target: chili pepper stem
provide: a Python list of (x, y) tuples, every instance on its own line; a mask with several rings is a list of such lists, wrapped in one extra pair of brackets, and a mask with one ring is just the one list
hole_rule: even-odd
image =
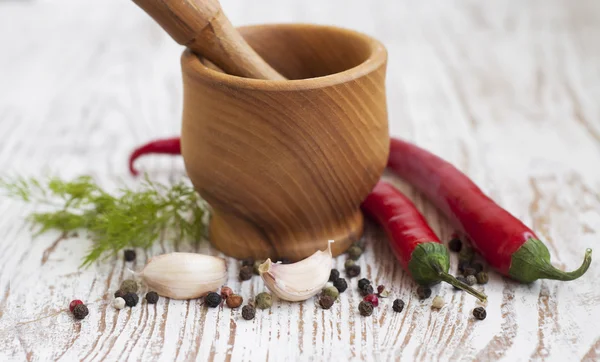
[(453, 276), (445, 272), (441, 272), (437, 273), (440, 280), (450, 284), (455, 287), (465, 291), (479, 299), (480, 301), (484, 302), (488, 299), (486, 295), (478, 291), (472, 287), (460, 281)]
[(546, 246), (538, 239), (529, 238), (512, 256), (509, 274), (512, 278), (524, 283), (530, 283), (540, 278), (567, 281), (576, 279), (583, 275), (588, 269), (592, 260), (592, 250), (587, 248), (583, 262), (579, 268), (573, 271), (569, 272), (562, 271), (553, 266), (550, 261), (550, 253)]

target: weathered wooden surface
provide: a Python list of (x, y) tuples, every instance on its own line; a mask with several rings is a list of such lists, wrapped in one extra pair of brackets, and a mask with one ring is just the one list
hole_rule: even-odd
[[(600, 2), (595, 0), (401, 1), (395, 0), (368, 2), (355, 0), (303, 1), (227, 1), (222, 3), (234, 24), (273, 22), (315, 22), (342, 25), (372, 34), (386, 43), (390, 56), (388, 86), (391, 131), (440, 154), (470, 175), (500, 203), (537, 230), (548, 243), (555, 264), (569, 269), (579, 265), (585, 248), (597, 246), (600, 230), (600, 47)], [(370, 229), (368, 250), (361, 260), (363, 275), (393, 288), (394, 294), (408, 302), (404, 313), (394, 314), (387, 299), (372, 318), (361, 318), (356, 311), (359, 298), (354, 286), (331, 311), (323, 311), (311, 300), (300, 305), (280, 302), (250, 323), (229, 309), (207, 309), (198, 301), (168, 301), (118, 312), (105, 303), (127, 273), (122, 261), (113, 260), (82, 271), (77, 267), (89, 244), (85, 239), (57, 240), (58, 234), (33, 238), (22, 218), (36, 207), (0, 198), (0, 360), (237, 360), (503, 360), (592, 361), (600, 359), (600, 335), (596, 322), (600, 317), (600, 270), (595, 260), (587, 275), (571, 283), (544, 281), (527, 286), (514, 284), (493, 273), (485, 291), (489, 296), (488, 319), (477, 323), (470, 315), (475, 299), (444, 286), (435, 289), (449, 304), (440, 311), (431, 311), (428, 302), (418, 302), (413, 293), (414, 285), (391, 258), (381, 234)], [(35, 176), (50, 171), (66, 177), (92, 173), (108, 188), (126, 176), (126, 157), (132, 146), (149, 139), (179, 133), (181, 108), (180, 47), (131, 2), (120, 0), (86, 1), (41, 1), (0, 1), (0, 172)], [(184, 170), (180, 159), (155, 157), (139, 163), (158, 180), (181, 179)], [(416, 201), (441, 237), (447, 239), (452, 232), (444, 219), (410, 189), (403, 187)], [(81, 323), (75, 322), (63, 310), (74, 296), (90, 302), (91, 315)], [(248, 298), (263, 289), (258, 279), (240, 284), (235, 278), (237, 267), (232, 260), (230, 286)], [(174, 249), (166, 239), (147, 255)], [(211, 252), (206, 244), (198, 251)]]

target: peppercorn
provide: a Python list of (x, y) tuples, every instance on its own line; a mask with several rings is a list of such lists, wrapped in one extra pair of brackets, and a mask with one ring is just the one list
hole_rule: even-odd
[(368, 316), (372, 315), (374, 307), (373, 306), (371, 303), (363, 301), (362, 300), (359, 304), (358, 308), (361, 315), (364, 316)]
[(124, 259), (126, 262), (130, 262), (135, 260), (136, 258), (136, 253), (134, 250), (130, 249), (124, 251)]
[(113, 304), (114, 308), (120, 310), (124, 308), (126, 304), (125, 300), (121, 297), (118, 297), (114, 299)]
[(322, 295), (319, 300), (319, 303), (323, 309), (329, 309), (333, 306), (334, 302), (334, 298), (328, 295)]
[(476, 262), (472, 263), (471, 267), (475, 269), (476, 271), (476, 273), (482, 272), (484, 268), (483, 264), (479, 262)]
[(348, 255), (350, 259), (354, 260), (358, 260), (362, 254), (363, 252), (363, 251), (360, 247), (356, 246), (351, 246), (348, 250)]
[(208, 306), (212, 308), (218, 307), (221, 304), (222, 300), (221, 296), (217, 293), (215, 292), (211, 292), (206, 295), (205, 300)]
[(417, 289), (417, 294), (420, 300), (421, 299), (426, 299), (430, 297), (432, 292), (430, 288), (428, 287), (423, 286), (419, 286)]
[(363, 301), (371, 303), (374, 307), (377, 307), (379, 303), (378, 297), (374, 294), (369, 294), (363, 298)]
[(464, 267), (463, 275), (466, 277), (470, 275), (474, 275), (478, 272), (475, 271), (477, 270), (472, 267), (466, 267), (465, 269)]
[(247, 266), (254, 266), (254, 262), (255, 262), (253, 258), (244, 258), (246, 259), (242, 259), (241, 264), (242, 267)]
[(472, 247), (466, 245), (462, 247), (460, 252), (459, 253), (459, 259), (471, 262), (474, 256), (474, 251)]
[(432, 302), (432, 308), (437, 309), (441, 309), (444, 305), (445, 304), (444, 299), (440, 296), (435, 296)]
[(359, 265), (353, 265), (346, 269), (346, 275), (351, 278), (360, 275), (361, 269)]
[[(465, 284), (467, 284), (466, 278), (462, 276), (456, 276), (456, 279), (461, 282)], [(462, 289), (456, 286), (454, 286), (454, 289), (458, 290), (462, 290)]]
[(385, 287), (383, 285), (379, 285), (377, 288), (377, 294), (381, 294), (385, 291)]
[(121, 284), (119, 289), (126, 293), (137, 293), (139, 289), (139, 285), (138, 284), (135, 280), (129, 279), (128, 280), (124, 280)]
[(487, 273), (483, 271), (480, 272), (476, 274), (477, 283), (480, 284), (485, 284), (489, 281), (489, 277)]
[(145, 297), (147, 302), (150, 304), (156, 304), (159, 298), (159, 296), (156, 292), (152, 291), (151, 291), (147, 293)]
[(239, 277), (241, 281), (246, 281), (251, 279), (253, 274), (253, 267), (249, 266), (243, 266), (242, 268), (241, 266), (239, 273)]
[(114, 297), (117, 298), (123, 298), (127, 293), (124, 291), (120, 289), (118, 290), (114, 293)]
[(372, 285), (368, 284), (369, 285), (365, 285), (361, 290), (360, 288), (360, 293), (363, 297), (364, 296), (375, 293), (374, 292), (374, 289)]
[(458, 265), (458, 271), (462, 273), (463, 273), (465, 269), (470, 267), (470, 261), (466, 260), (459, 260)]
[(226, 300), (226, 303), (229, 308), (238, 308), (243, 302), (243, 298), (239, 295), (235, 294), (231, 294)]
[(257, 294), (255, 298), (256, 307), (260, 309), (266, 309), (271, 307), (272, 305), (272, 298), (271, 294), (264, 292)]
[(366, 285), (370, 285), (371, 283), (372, 282), (365, 278), (363, 278), (358, 281), (358, 287), (359, 289), (363, 289)]
[(330, 282), (335, 282), (335, 280), (339, 279), (340, 274), (338, 270), (336, 269), (331, 269), (329, 279)]
[(242, 317), (246, 320), (250, 320), (254, 319), (255, 315), (255, 309), (253, 306), (249, 305), (245, 305), (242, 309)]
[(404, 301), (400, 299), (395, 299), (397, 300), (394, 300), (392, 308), (395, 312), (402, 312), (403, 309), (405, 305)]
[(487, 314), (486, 310), (482, 307), (478, 307), (473, 310), (473, 314), (475, 318), (479, 320), (483, 320), (486, 318)]
[(82, 304), (84, 303), (80, 300), (74, 300), (70, 302), (69, 307), (69, 309), (72, 313), (76, 305)]
[(341, 293), (342, 293), (348, 288), (346, 280), (343, 278), (339, 278), (333, 282), (334, 287)]
[(123, 298), (125, 301), (127, 306), (132, 307), (136, 306), (139, 301), (139, 298), (137, 294), (135, 293), (126, 293), (123, 297)]
[(86, 305), (84, 304), (78, 304), (74, 306), (73, 311), (73, 315), (75, 318), (80, 320), (85, 318), (89, 313), (89, 311)]
[(356, 264), (354, 260), (350, 259), (346, 260), (346, 261), (344, 265), (344, 268), (347, 269), (350, 267), (355, 265)]
[(264, 260), (258, 260), (254, 262), (253, 269), (253, 273), (256, 275), (260, 275), (260, 273), (259, 269), (260, 265), (264, 263)]
[(469, 284), (467, 285), (472, 286), (476, 284), (477, 280), (475, 276), (474, 275), (470, 275), (466, 277), (466, 284)]
[(449, 241), (448, 246), (449, 249), (454, 252), (460, 252), (462, 247), (462, 242), (459, 238), (455, 237)]
[(322, 290), (322, 294), (325, 295), (332, 297), (334, 300), (338, 298), (339, 294), (339, 292), (337, 288), (333, 286), (329, 287), (327, 287)]

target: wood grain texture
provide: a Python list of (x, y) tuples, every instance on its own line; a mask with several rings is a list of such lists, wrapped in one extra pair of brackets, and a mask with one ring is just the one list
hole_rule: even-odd
[[(600, 2), (593, 0), (408, 1), (386, 0), (369, 7), (357, 0), (301, 1), (293, 0), (244, 2), (228, 0), (221, 3), (234, 24), (278, 22), (318, 22), (353, 28), (383, 41), (389, 52), (387, 92), (391, 133), (409, 139), (449, 160), (471, 177), (498, 202), (535, 229), (548, 245), (555, 265), (567, 268), (579, 265), (582, 249), (597, 246), (600, 229), (600, 103), (600, 49)], [(354, 285), (329, 312), (319, 309), (312, 300), (302, 304), (279, 303), (252, 322), (244, 321), (236, 310), (206, 308), (198, 301), (161, 300), (158, 304), (117, 312), (107, 304), (121, 280), (130, 276), (120, 259), (81, 270), (77, 268), (90, 243), (83, 238), (59, 239), (58, 233), (33, 238), (23, 218), (36, 207), (1, 198), (0, 207), (0, 361), (200, 360), (233, 361), (291, 360), (554, 361), (597, 361), (600, 355), (600, 335), (593, 321), (600, 320), (600, 271), (595, 260), (585, 277), (570, 283), (546, 281), (521, 286), (492, 273), (484, 292), (489, 296), (487, 320), (478, 323), (469, 316), (477, 300), (443, 285), (434, 290), (449, 303), (438, 312), (414, 297), (414, 284), (392, 258), (381, 231), (367, 226), (367, 250), (360, 262), (365, 276), (390, 287), (407, 305), (403, 313), (394, 314), (387, 299), (372, 318), (361, 318), (355, 309), (360, 299)], [(32, 175), (52, 172), (67, 177), (90, 173), (109, 189), (117, 187), (119, 180), (135, 184), (127, 175), (127, 156), (133, 146), (150, 139), (181, 133), (182, 98), (180, 48), (153, 21), (130, 2), (117, 0), (94, 2), (58, 1), (0, 2), (0, 169), (2, 173)], [(183, 159), (151, 156), (138, 162), (157, 181), (178, 181), (184, 174)], [(418, 193), (387, 175), (416, 202), (440, 237), (447, 240), (452, 232), (445, 220)], [(197, 249), (163, 240), (136, 261), (139, 268), (149, 256), (176, 249), (219, 255), (204, 242)], [(236, 280), (237, 264), (230, 260), (230, 286), (248, 298), (265, 289), (259, 280), (241, 283)], [(75, 324), (64, 310), (74, 296), (90, 302), (90, 317)], [(344, 257), (337, 257), (334, 266), (343, 267)]]
[(252, 47), (271, 64), (293, 79), (285, 82), (234, 77), (208, 69), (194, 54), (188, 51), (182, 57), (184, 101), (181, 150), (189, 177), (200, 194), (213, 208), (210, 226), (210, 240), (221, 251), (236, 258), (279, 259), (300, 260), (326, 248), (329, 240), (335, 240), (331, 250), (337, 257), (362, 235), (364, 221), (359, 206), (379, 179), (385, 167), (389, 148), (389, 136), (385, 88), (386, 52), (382, 44), (362, 34), (334, 27), (302, 25), (249, 26), (241, 29)]

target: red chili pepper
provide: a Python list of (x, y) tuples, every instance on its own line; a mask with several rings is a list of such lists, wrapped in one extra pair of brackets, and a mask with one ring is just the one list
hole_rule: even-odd
[(529, 283), (541, 278), (563, 280), (573, 280), (584, 274), (590, 266), (592, 249), (587, 249), (583, 263), (577, 270), (570, 272), (561, 271), (551, 265), (549, 251), (532, 230), (484, 194), (468, 177), (446, 161), (415, 145), (398, 139), (391, 139), (388, 167), (420, 191), (443, 213), (449, 218), (455, 228), (467, 236), (475, 248), (489, 264), (503, 274), (524, 283)]
[(486, 295), (461, 282), (448, 273), (450, 263), (447, 249), (431, 229), (422, 215), (410, 200), (394, 187), (388, 183), (380, 181), (363, 202), (361, 207), (366, 214), (377, 221), (386, 231), (389, 243), (395, 256), (406, 271), (408, 271), (416, 282), (422, 285), (432, 285), (443, 281), (466, 291), (483, 301), (487, 299)]
[(134, 150), (130, 156), (129, 161), (129, 166), (130, 172), (134, 175), (138, 175), (138, 171), (135, 169), (134, 164), (135, 160), (141, 156), (147, 154), (162, 154), (179, 155), (181, 154), (180, 137), (172, 137), (174, 138), (161, 139), (152, 141), (139, 147)]

